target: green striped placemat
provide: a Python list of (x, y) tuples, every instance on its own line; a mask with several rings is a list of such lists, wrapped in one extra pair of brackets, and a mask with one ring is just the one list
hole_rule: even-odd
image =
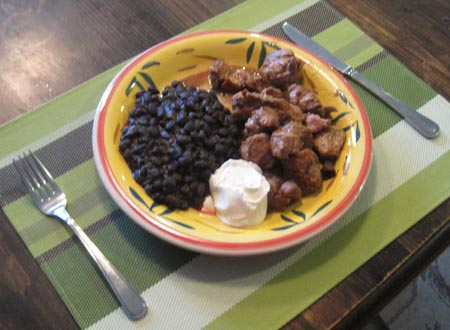
[[(105, 87), (122, 65), (115, 67), (22, 117), (0, 127), (0, 153), (1, 207), (62, 298), (81, 328), (113, 329), (277, 329), (320, 297), (420, 219), (450, 195), (450, 179), (448, 169), (450, 165), (450, 104), (326, 2), (317, 0), (277, 1), (250, 0), (188, 31), (224, 28), (234, 28), (264, 32), (284, 39), (280, 24), (286, 20), (312, 37), (388, 91), (440, 124), (442, 132), (438, 138), (430, 141), (421, 137), (393, 112), (364, 90), (353, 84), (367, 110), (374, 136), (373, 166), (367, 182), (356, 202), (334, 226), (302, 245), (280, 252), (262, 256), (239, 258), (228, 258), (196, 254), (173, 246), (158, 239), (144, 231), (127, 218), (110, 199), (98, 178), (92, 157), (91, 144), (92, 121), (95, 107)], [(135, 323), (127, 320), (88, 255), (68, 229), (52, 219), (43, 216), (34, 206), (22, 187), (18, 176), (11, 165), (12, 158), (25, 149), (35, 150), (69, 197), (69, 211), (109, 259), (142, 294), (149, 306), (149, 316)]]

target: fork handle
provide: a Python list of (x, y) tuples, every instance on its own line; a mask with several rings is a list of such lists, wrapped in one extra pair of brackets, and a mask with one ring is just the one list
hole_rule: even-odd
[(145, 316), (147, 312), (147, 306), (145, 301), (109, 261), (90, 239), (78, 224), (71, 217), (66, 223), (69, 225), (97, 264), (111, 288), (120, 302), (125, 313), (131, 320), (137, 320)]

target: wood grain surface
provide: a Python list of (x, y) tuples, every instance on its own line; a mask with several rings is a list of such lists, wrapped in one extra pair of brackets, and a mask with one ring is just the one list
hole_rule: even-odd
[[(238, 0), (217, 1), (213, 0), (191, 1), (187, 0), (109, 1), (93, 0), (71, 1), (25, 1), (3, 0), (0, 5), (0, 124), (25, 113), (149, 47), (185, 30), (242, 2)], [(447, 247), (450, 241), (450, 200), (447, 200), (410, 230), (369, 261), (304, 312), (286, 325), (284, 329), (353, 329), (373, 315), (396, 293), (441, 252)], [(368, 0), (362, 1), (328, 0), (363, 30), (448, 100), (450, 99), (450, 2), (446, 0), (421, 1), (417, 0)], [(1, 210), (0, 211), (0, 329), (78, 329), (77, 325)]]

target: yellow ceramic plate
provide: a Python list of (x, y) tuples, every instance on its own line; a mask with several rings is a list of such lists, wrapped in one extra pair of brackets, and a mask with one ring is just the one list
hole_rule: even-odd
[[(118, 73), (106, 90), (100, 102), (95, 116), (93, 132), (93, 146), (95, 162), (100, 176), (107, 190), (118, 205), (134, 221), (152, 234), (179, 246), (199, 252), (227, 255), (244, 255), (264, 253), (281, 249), (297, 244), (310, 238), (334, 223), (354, 201), (367, 177), (371, 163), (372, 141), (368, 119), (361, 102), (352, 88), (340, 75), (311, 53), (289, 42), (262, 34), (239, 31), (211, 31), (177, 37), (162, 43), (137, 56)], [(170, 209), (153, 201), (133, 179), (130, 170), (119, 152), (118, 146), (121, 133), (129, 112), (134, 107), (134, 94), (154, 84), (160, 91), (174, 80), (190, 81), (209, 89), (205, 77), (209, 66), (218, 58), (222, 58), (231, 64), (256, 68), (260, 67), (268, 53), (280, 48), (289, 48), (306, 63), (303, 69), (305, 84), (316, 91), (323, 105), (336, 107), (337, 112), (333, 113), (335, 124), (345, 129), (347, 140), (337, 164), (337, 176), (331, 180), (325, 181), (321, 193), (306, 198), (282, 212), (269, 214), (262, 224), (251, 228), (235, 228), (222, 224), (215, 215), (195, 209), (184, 211)]]

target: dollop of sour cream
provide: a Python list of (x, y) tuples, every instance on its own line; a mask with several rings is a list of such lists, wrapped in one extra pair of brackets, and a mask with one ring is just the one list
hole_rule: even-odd
[(251, 162), (239, 159), (239, 160), (230, 159), (224, 163), (210, 178), (209, 182), (211, 194), (216, 212), (220, 220), (226, 224), (237, 227), (252, 226), (259, 224), (265, 219), (267, 212), (267, 195), (270, 189), (270, 185), (263, 175), (259, 166)]

